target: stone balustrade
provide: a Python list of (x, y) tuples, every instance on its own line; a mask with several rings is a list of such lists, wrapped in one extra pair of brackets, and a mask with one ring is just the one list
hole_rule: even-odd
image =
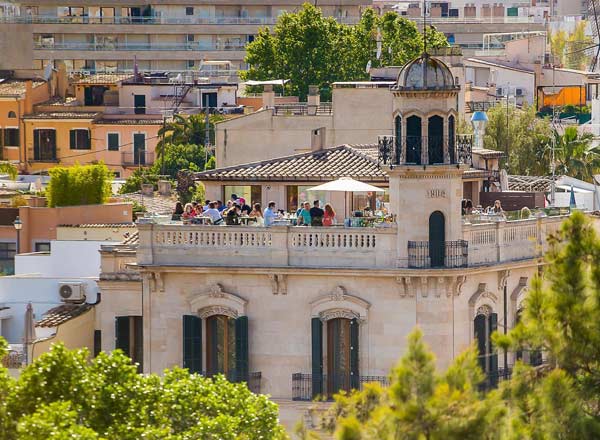
[[(139, 223), (139, 246), (137, 252), (137, 261), (141, 265), (255, 267), (341, 268), (385, 269), (406, 268), (403, 256), (397, 253), (397, 228), (361, 228), (327, 227), (312, 228), (283, 226), (264, 228), (245, 226), (226, 227), (220, 226)], [(559, 216), (506, 222), (495, 222), (463, 225), (463, 238), (467, 243), (468, 261), (465, 267), (469, 267), (538, 258), (547, 247), (546, 235), (555, 232), (564, 218)]]
[(556, 216), (506, 222), (502, 221), (478, 224), (464, 224), (463, 229), (463, 239), (468, 242), (468, 266), (474, 266), (521, 260), (539, 257), (547, 250), (547, 236), (557, 231), (566, 216)]
[(315, 267), (354, 268), (391, 268), (395, 267), (396, 247), (396, 228), (354, 228), (328, 227), (310, 228), (279, 226), (264, 228), (238, 226), (234, 227), (182, 225), (139, 224), (140, 242), (138, 250), (138, 260), (139, 264), (170, 265), (243, 266), (258, 267)]

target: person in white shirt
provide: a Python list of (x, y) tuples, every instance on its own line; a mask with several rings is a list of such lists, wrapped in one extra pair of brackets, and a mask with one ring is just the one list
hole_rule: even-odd
[(264, 211), (264, 226), (268, 226), (272, 225), (274, 221), (277, 217), (278, 216), (275, 208), (276, 203), (273, 201), (268, 202), (268, 206)]
[(219, 224), (223, 222), (223, 220), (220, 212), (216, 209), (217, 203), (215, 202), (210, 202), (208, 205), (208, 209), (207, 209), (203, 212), (203, 216), (205, 216), (211, 218), (212, 223), (215, 224)]

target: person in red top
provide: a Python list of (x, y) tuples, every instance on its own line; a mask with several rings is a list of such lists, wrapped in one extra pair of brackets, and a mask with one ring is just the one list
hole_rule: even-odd
[(331, 205), (331, 204), (327, 203), (325, 206), (323, 218), (322, 223), (323, 221), (323, 226), (330, 226), (336, 224), (336, 217), (335, 219), (336, 214)]

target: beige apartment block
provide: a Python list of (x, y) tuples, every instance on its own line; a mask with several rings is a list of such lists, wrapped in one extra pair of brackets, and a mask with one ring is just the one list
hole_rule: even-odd
[[(135, 58), (141, 70), (197, 70), (204, 61), (229, 61), (232, 70), (244, 69), (245, 45), (253, 40), (260, 27), (273, 26), (280, 14), (297, 10), (304, 2), (292, 0), (265, 0), (248, 2), (212, 0), (201, 2), (190, 0), (161, 0), (154, 2), (134, 0), (125, 3), (115, 0), (98, 2), (83, 0), (67, 3), (55, 0), (21, 1), (18, 15), (4, 18), (2, 26), (12, 32), (1, 32), (0, 46), (14, 52), (15, 59), (3, 57), (0, 66), (4, 69), (41, 69), (47, 63), (58, 60), (65, 61), (69, 70), (115, 71), (132, 70)], [(322, 0), (319, 5), (325, 15), (334, 17), (341, 22), (354, 23), (358, 21), (362, 9), (371, 4), (371, 0)]]
[[(265, 178), (264, 185), (276, 185), (284, 170), (290, 173), (286, 178), (330, 180), (345, 171), (358, 178), (357, 165), (373, 176), (371, 181), (387, 185), (390, 211), (396, 219), (379, 227), (342, 227), (343, 211), (339, 211), (339, 225), (329, 227), (278, 225), (268, 227), (189, 225), (142, 220), (137, 223), (139, 233), (124, 244), (103, 247), (100, 281), (102, 300), (96, 308), (96, 330), (102, 333), (102, 350), (125, 348), (144, 372), (159, 372), (177, 365), (205, 375), (224, 373), (233, 381), (246, 381), (252, 390), (270, 394), (280, 405), (283, 420), (290, 425), (305, 414), (312, 398), (360, 387), (372, 380), (386, 385), (388, 371), (406, 351), (406, 336), (417, 326), (435, 353), (438, 367), (445, 368), (459, 353), (473, 343), (480, 347), (479, 361), (492, 387), (504, 368), (512, 367), (516, 354), (508, 353), (506, 359), (492, 347), (490, 335), (494, 330), (513, 327), (523, 306), (529, 283), (537, 273), (548, 244), (546, 237), (557, 229), (565, 217), (536, 217), (512, 222), (501, 218), (477, 221), (461, 216), (461, 202), (465, 194), (465, 174), (481, 173), (477, 185), (487, 178), (480, 168), (486, 152), (471, 155), (471, 143), (456, 134), (456, 104), (460, 89), (446, 64), (426, 55), (407, 64), (392, 87), (387, 117), (394, 130), (377, 141), (378, 161), (371, 161), (363, 149), (346, 146), (292, 155), (282, 162), (268, 160), (255, 179)], [(211, 175), (237, 178), (257, 165), (252, 163), (197, 174), (200, 181), (211, 181)]]

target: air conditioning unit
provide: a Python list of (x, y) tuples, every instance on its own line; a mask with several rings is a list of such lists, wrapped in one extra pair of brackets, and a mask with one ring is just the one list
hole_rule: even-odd
[(524, 90), (521, 88), (516, 88), (515, 94), (519, 97), (524, 95)]
[(73, 282), (59, 282), (59, 294), (64, 302), (82, 302), (85, 300), (84, 287), (83, 283)]

